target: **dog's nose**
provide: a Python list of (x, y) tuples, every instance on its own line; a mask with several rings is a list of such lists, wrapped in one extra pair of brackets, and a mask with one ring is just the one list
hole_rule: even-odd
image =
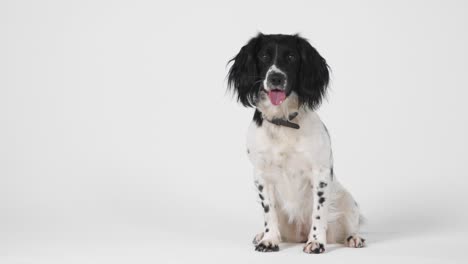
[(280, 86), (284, 85), (285, 80), (285, 76), (283, 74), (279, 73), (270, 73), (268, 77), (268, 81), (271, 85), (276, 86)]

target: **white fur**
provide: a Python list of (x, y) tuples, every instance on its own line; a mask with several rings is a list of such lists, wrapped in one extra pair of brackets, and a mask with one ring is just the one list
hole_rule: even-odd
[[(269, 205), (269, 210), (265, 215), (268, 231), (257, 237), (258, 243), (271, 244), (277, 244), (281, 241), (294, 242), (303, 242), (308, 241), (309, 248), (304, 250), (313, 251), (315, 243), (323, 244), (336, 242), (343, 243), (348, 236), (357, 234), (359, 230), (359, 209), (352, 197), (331, 174), (333, 166), (333, 160), (329, 135), (324, 125), (316, 113), (302, 107), (298, 107), (297, 95), (293, 93), (279, 106), (273, 106), (263, 91), (256, 106), (266, 119), (281, 118), (287, 118), (292, 112), (299, 112), (298, 116), (291, 121), (300, 125), (300, 129), (294, 129), (287, 127), (275, 125), (265, 120), (261, 126), (257, 126), (254, 121), (249, 127), (247, 141), (248, 156), (254, 167), (255, 184), (264, 188), (259, 192), (263, 197), (262, 201), (265, 206)], [(322, 192), (326, 202), (320, 204), (318, 192)], [(322, 183), (326, 183), (326, 187), (321, 187)], [(322, 205), (320, 209), (316, 209), (318, 205)]]

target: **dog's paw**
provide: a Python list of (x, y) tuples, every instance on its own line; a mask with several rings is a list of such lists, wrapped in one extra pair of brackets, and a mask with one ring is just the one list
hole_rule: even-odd
[(319, 243), (318, 241), (310, 241), (308, 242), (307, 242), (303, 249), (304, 252), (310, 254), (319, 254), (325, 252), (325, 247), (323, 243)]
[(279, 251), (279, 247), (278, 244), (271, 242), (267, 240), (261, 240), (263, 241), (259, 241), (255, 247), (255, 250), (261, 252), (274, 252)]
[(319, 243), (318, 241), (310, 241), (308, 242), (307, 242), (303, 249), (304, 252), (310, 254), (319, 254), (325, 252), (325, 247), (323, 243)]
[(365, 247), (365, 239), (364, 239), (357, 235), (352, 235), (347, 238), (346, 239), (345, 244), (347, 247), (356, 248), (361, 248)]
[(262, 232), (258, 234), (254, 237), (254, 238), (252, 242), (255, 246), (256, 245), (263, 239), (264, 233)]

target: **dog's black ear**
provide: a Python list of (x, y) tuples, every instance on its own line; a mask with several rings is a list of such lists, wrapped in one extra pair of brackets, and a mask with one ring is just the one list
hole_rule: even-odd
[(242, 47), (238, 54), (228, 62), (233, 62), (228, 74), (228, 88), (233, 89), (237, 96), (237, 100), (243, 104), (244, 106), (251, 107), (255, 105), (256, 97), (260, 88), (261, 83), (261, 79), (258, 75), (257, 69), (256, 54), (259, 42), (263, 35), (260, 32), (256, 37), (252, 38), (246, 45)]
[(328, 66), (325, 60), (307, 40), (297, 35), (296, 34), (297, 44), (297, 48), (301, 57), (297, 91), (300, 103), (300, 104), (308, 107), (313, 110), (317, 108), (321, 103), (322, 99), (325, 95), (329, 81), (329, 73)]

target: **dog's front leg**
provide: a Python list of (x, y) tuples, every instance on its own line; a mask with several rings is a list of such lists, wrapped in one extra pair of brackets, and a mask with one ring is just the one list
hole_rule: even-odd
[(307, 242), (303, 250), (307, 253), (321, 253), (325, 252), (327, 225), (328, 208), (330, 193), (330, 182), (332, 179), (332, 173), (331, 168), (325, 167), (321, 167), (312, 171), (311, 178), (313, 193), (313, 206), (311, 218), (312, 225), (310, 231)]
[(277, 251), (279, 250), (280, 234), (278, 223), (278, 219), (276, 201), (275, 196), (274, 185), (270, 183), (265, 182), (262, 173), (257, 173), (255, 182), (258, 193), (264, 213), (265, 227), (264, 231), (263, 236), (259, 237), (255, 247), (255, 251), (268, 252)]

